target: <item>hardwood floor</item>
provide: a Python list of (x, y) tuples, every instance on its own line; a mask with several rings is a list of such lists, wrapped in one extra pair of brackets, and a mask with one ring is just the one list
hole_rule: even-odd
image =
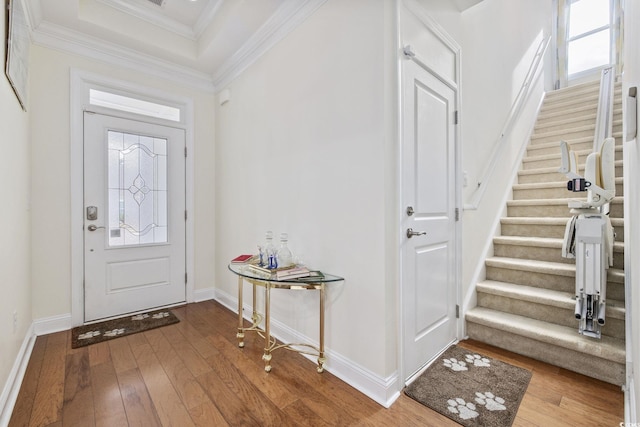
[[(311, 362), (294, 352), (279, 350), (274, 354), (273, 371), (268, 374), (264, 372), (261, 358), (263, 341), (253, 334), (247, 334), (245, 349), (238, 348), (235, 336), (236, 315), (216, 302), (208, 301), (173, 309), (181, 323), (78, 349), (70, 349), (70, 331), (38, 337), (25, 376), (9, 426), (334, 426), (458, 426), (454, 422), (403, 395), (387, 410), (327, 372), (319, 375)], [(620, 388), (477, 342), (464, 341), (461, 346), (530, 370), (534, 373), (515, 420), (514, 426), (618, 426), (623, 420), (623, 395)]]

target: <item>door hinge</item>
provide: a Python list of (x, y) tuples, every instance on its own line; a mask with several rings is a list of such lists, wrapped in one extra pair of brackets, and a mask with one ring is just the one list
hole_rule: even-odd
[(185, 209), (184, 216), (185, 221), (187, 221), (188, 217), (188, 211), (186, 210)]
[(186, 271), (185, 273), (185, 284), (189, 283), (188, 282), (188, 275)]
[(455, 221), (459, 221), (459, 208), (455, 208)]
[(187, 153), (188, 153), (187, 147), (185, 147), (184, 150), (184, 155), (185, 159), (187, 157)]
[(454, 113), (454, 124), (459, 124), (459, 114), (457, 109)]
[(460, 317), (460, 306), (458, 305), (456, 305), (456, 318), (459, 319)]

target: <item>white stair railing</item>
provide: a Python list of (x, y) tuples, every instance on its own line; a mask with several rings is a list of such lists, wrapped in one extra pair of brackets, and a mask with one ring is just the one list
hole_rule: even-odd
[(470, 201), (464, 205), (464, 210), (473, 210), (477, 209), (483, 197), (488, 185), (490, 178), (496, 168), (500, 156), (504, 151), (504, 147), (509, 138), (506, 137), (509, 131), (513, 126), (523, 105), (529, 96), (531, 86), (543, 63), (543, 59), (549, 45), (550, 39), (550, 35), (541, 40), (534, 57), (523, 82), (506, 119), (499, 136), (493, 145), (490, 160), (487, 164)]

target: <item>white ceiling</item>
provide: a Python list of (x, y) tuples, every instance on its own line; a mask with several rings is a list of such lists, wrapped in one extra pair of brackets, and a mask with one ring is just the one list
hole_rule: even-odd
[(223, 84), (233, 70), (244, 67), (263, 50), (274, 43), (326, 0), (23, 0), (26, 8), (34, 43), (48, 45), (94, 56), (127, 58), (134, 62), (153, 64), (154, 69), (164, 67), (168, 70), (177, 71), (199, 80), (205, 85), (208, 78), (213, 86)]

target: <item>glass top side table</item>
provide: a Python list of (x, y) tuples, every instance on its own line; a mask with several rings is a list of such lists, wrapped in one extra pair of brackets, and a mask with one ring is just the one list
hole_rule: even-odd
[[(239, 341), (238, 345), (243, 349), (245, 332), (254, 331), (265, 339), (264, 352), (262, 358), (265, 363), (265, 372), (271, 372), (271, 366), (272, 352), (280, 348), (286, 348), (302, 354), (317, 356), (317, 373), (323, 373), (325, 360), (324, 347), (325, 287), (327, 283), (343, 282), (342, 277), (324, 273), (322, 275), (291, 279), (277, 280), (275, 274), (251, 269), (245, 264), (232, 264), (228, 266), (229, 270), (238, 276), (238, 326), (236, 335)], [(305, 343), (293, 343), (279, 344), (270, 334), (270, 289), (311, 290), (319, 290), (319, 347)], [(244, 328), (243, 317), (243, 284), (244, 280), (253, 285), (252, 324), (249, 328)], [(258, 313), (256, 306), (256, 286), (263, 287), (265, 291), (264, 312), (264, 330), (258, 326), (263, 319)]]

